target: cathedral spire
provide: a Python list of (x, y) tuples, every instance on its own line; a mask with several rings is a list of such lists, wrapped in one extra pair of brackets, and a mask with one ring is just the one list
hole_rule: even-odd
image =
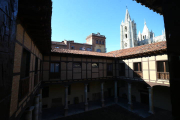
[(146, 20), (144, 18), (144, 25), (146, 25)]
[(127, 21), (131, 20), (127, 7), (126, 5), (126, 13), (125, 18), (125, 22), (129, 22)]

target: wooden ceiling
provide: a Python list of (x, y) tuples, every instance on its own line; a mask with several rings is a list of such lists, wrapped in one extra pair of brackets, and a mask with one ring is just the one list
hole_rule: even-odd
[(144, 6), (149, 8), (149, 9), (154, 11), (155, 12), (160, 13), (158, 14), (163, 15), (162, 8), (162, 2), (164, 1), (160, 0), (134, 0), (132, 1), (137, 1), (135, 2), (142, 4), (140, 5), (144, 5)]
[(49, 53), (51, 50), (51, 24), (52, 6), (52, 1), (50, 0), (19, 0), (18, 9), (18, 18), (27, 32), (34, 42), (39, 49), (42, 53)]

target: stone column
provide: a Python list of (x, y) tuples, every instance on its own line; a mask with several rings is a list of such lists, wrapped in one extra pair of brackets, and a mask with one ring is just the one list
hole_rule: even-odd
[(180, 63), (179, 59), (180, 53), (180, 49), (176, 49), (179, 48), (179, 41), (180, 23), (179, 25), (180, 17), (176, 16), (179, 14), (180, 9), (179, 5), (179, 1), (175, 0), (163, 0), (162, 3), (162, 10), (164, 19), (164, 23), (165, 27), (167, 48), (169, 72), (170, 91), (171, 101), (172, 108), (172, 112), (173, 120), (180, 120), (179, 107), (180, 109), (180, 98), (179, 89), (180, 79), (179, 70), (175, 69), (180, 67)]
[(115, 90), (115, 94), (114, 92), (115, 96), (114, 94), (115, 98), (115, 103), (119, 102), (118, 101), (117, 92), (117, 81), (115, 81), (115, 88), (114, 86)]
[(27, 110), (26, 110), (24, 114), (25, 114), (25, 120), (32, 120), (32, 112), (34, 108), (34, 106), (32, 106)]
[(88, 111), (88, 104), (87, 95), (88, 97), (87, 92), (87, 88), (88, 84), (85, 84), (84, 94), (86, 95), (84, 95), (85, 99), (85, 111)]
[(153, 103), (153, 87), (148, 87), (149, 93), (149, 113), (154, 114), (154, 111), (153, 106), (154, 108)]
[(35, 96), (35, 103), (34, 107), (35, 105), (34, 110), (34, 119), (32, 120), (38, 120), (39, 118), (39, 101), (40, 95), (36, 95), (38, 96)]
[(132, 105), (131, 92), (131, 83), (128, 83), (128, 106), (129, 110), (132, 110)]
[(102, 107), (106, 106), (104, 104), (105, 99), (104, 101), (104, 85), (103, 87), (104, 83), (102, 81), (101, 86), (101, 97)]
[(70, 86), (65, 86), (65, 105), (64, 112), (64, 116), (67, 116), (68, 114), (68, 87)]

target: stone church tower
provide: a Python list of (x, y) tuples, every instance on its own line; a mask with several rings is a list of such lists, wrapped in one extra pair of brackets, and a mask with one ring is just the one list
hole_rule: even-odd
[(129, 48), (137, 46), (137, 40), (136, 24), (133, 19), (132, 21), (131, 19), (127, 8), (126, 10), (125, 21), (123, 22), (122, 20), (120, 27), (120, 41), (121, 49)]

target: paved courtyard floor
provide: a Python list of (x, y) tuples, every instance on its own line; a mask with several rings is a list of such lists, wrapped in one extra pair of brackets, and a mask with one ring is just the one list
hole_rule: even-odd
[(84, 111), (84, 103), (69, 105), (68, 116), (66, 117), (64, 117), (64, 107), (60, 107), (47, 109), (44, 109), (42, 115), (42, 120), (86, 120), (130, 120), (172, 120), (171, 112), (157, 108), (154, 108), (154, 110), (155, 114), (153, 115), (148, 113), (148, 109), (149, 109), (148, 105), (144, 105), (140, 103), (136, 102), (133, 103), (133, 110), (131, 111), (128, 110), (128, 107), (127, 100), (121, 99), (117, 102), (119, 103), (115, 105), (113, 97), (105, 100), (105, 107), (102, 108), (101, 106), (101, 102), (99, 101), (91, 101), (87, 104), (89, 104), (89, 111), (85, 112)]

